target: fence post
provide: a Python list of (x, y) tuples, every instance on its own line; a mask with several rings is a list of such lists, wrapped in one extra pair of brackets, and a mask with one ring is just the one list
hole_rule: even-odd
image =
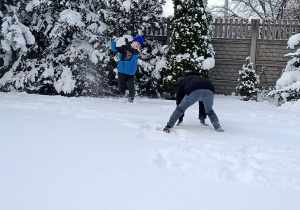
[(166, 40), (166, 45), (170, 45), (170, 35), (171, 37), (170, 25), (171, 23), (170, 18), (167, 18), (167, 32), (166, 37), (167, 35)]
[(259, 34), (259, 21), (261, 20), (257, 19), (252, 19), (251, 22), (251, 35), (250, 52), (250, 56), (255, 68), (256, 61), (257, 45), (258, 38)]

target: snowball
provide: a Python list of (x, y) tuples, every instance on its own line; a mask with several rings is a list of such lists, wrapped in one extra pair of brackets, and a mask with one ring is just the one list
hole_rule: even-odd
[(133, 39), (134, 38), (130, 35), (123, 35), (123, 37), (117, 38), (116, 39), (116, 45), (117, 47), (121, 47), (121, 46), (126, 44), (125, 38), (126, 40), (126, 37), (128, 41), (132, 41)]

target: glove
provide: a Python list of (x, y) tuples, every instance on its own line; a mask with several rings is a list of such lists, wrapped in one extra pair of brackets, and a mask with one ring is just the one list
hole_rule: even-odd
[(178, 126), (182, 124), (183, 120), (184, 114), (182, 114), (179, 119), (177, 125)]
[(111, 41), (111, 49), (113, 52), (117, 52), (116, 46), (116, 42), (115, 41)]
[(170, 129), (171, 127), (167, 125), (166, 127), (165, 125), (165, 129), (164, 127), (163, 132), (168, 133), (170, 133)]
[(224, 130), (220, 127), (219, 127), (215, 129), (217, 132), (224, 132)]

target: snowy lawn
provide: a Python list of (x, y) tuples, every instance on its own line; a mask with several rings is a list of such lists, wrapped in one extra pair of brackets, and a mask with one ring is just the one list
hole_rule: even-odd
[(175, 101), (137, 98), (133, 104), (127, 103), (126, 99), (96, 98), (70, 98), (55, 96), (30, 95), (22, 93), (0, 93), (0, 206), (0, 210), (201, 210), (297, 210), (300, 205), (300, 102), (277, 107), (267, 102), (245, 102), (234, 96), (216, 96), (214, 108), (225, 131), (224, 133), (215, 132), (210, 122), (208, 127), (201, 126), (198, 120), (198, 103), (187, 110), (183, 125), (176, 127), (168, 135), (162, 131), (175, 107)]

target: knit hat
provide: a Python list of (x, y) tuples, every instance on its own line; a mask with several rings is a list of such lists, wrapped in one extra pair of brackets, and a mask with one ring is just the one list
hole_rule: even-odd
[(143, 45), (144, 39), (142, 36), (138, 35), (132, 40), (132, 42), (136, 41), (140, 43), (142, 48)]

